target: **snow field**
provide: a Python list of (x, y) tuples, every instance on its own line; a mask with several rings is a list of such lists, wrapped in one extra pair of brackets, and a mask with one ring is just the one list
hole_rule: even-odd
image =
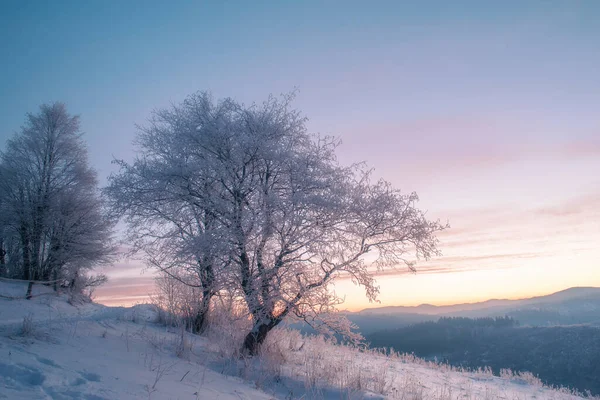
[[(387, 354), (336, 344), (321, 337), (304, 337), (297, 331), (283, 328), (273, 331), (258, 357), (243, 358), (239, 351), (247, 323), (242, 317), (229, 318), (219, 313), (209, 332), (204, 336), (191, 335), (179, 327), (166, 327), (157, 323), (159, 314), (153, 305), (139, 305), (131, 308), (107, 307), (93, 303), (69, 304), (69, 296), (48, 294), (28, 300), (0, 299), (0, 399), (83, 399), (88, 400), (133, 399), (350, 399), (457, 400), (461, 399), (476, 400), (578, 399), (583, 397), (566, 389), (556, 390), (545, 387), (532, 374), (503, 371), (502, 377), (493, 376), (488, 369), (470, 372), (422, 360), (410, 355)], [(0, 283), (0, 295), (22, 289)], [(36, 288), (37, 293), (44, 292), (45, 288)]]

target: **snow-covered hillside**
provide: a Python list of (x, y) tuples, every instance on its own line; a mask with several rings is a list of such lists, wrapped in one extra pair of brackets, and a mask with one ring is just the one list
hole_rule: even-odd
[[(109, 307), (96, 304), (69, 305), (66, 296), (41, 295), (30, 300), (0, 300), (0, 399), (83, 399), (87, 400), (122, 399), (273, 399), (269, 395), (251, 387), (251, 383), (215, 372), (195, 358), (186, 359), (178, 358), (174, 350), (179, 337), (152, 323), (157, 315), (151, 306), (142, 305), (131, 308)], [(2, 284), (0, 294), (24, 293), (23, 289), (13, 285)], [(43, 287), (37, 287), (37, 294), (43, 291)]]
[(575, 399), (574, 395), (544, 388), (528, 375), (495, 377), (487, 372), (465, 373), (404, 356), (388, 357), (330, 344), (319, 338), (304, 338), (294, 331), (281, 330), (273, 335), (261, 357), (251, 360), (238, 358), (226, 333), (199, 337), (156, 324), (157, 313), (152, 305), (141, 305), (130, 308), (108, 307), (91, 303), (71, 305), (66, 295), (56, 296), (47, 288), (37, 286), (34, 291), (37, 296), (30, 300), (5, 298), (22, 296), (25, 285), (0, 283), (0, 335), (0, 399), (83, 399), (90, 400), (113, 399), (332, 399), (348, 398), (449, 399)]

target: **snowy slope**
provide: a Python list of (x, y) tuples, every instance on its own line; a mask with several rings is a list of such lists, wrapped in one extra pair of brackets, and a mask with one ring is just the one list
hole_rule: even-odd
[[(574, 399), (579, 397), (545, 388), (526, 375), (500, 378), (483, 371), (478, 373), (464, 373), (407, 356), (388, 357), (330, 344), (320, 338), (304, 338), (294, 331), (279, 330), (271, 336), (268, 349), (259, 359), (245, 360), (225, 356), (232, 351), (215, 335), (210, 339), (195, 336), (155, 324), (156, 312), (152, 306), (141, 305), (130, 308), (108, 307), (96, 304), (70, 305), (66, 296), (56, 296), (49, 293), (35, 297), (31, 300), (10, 300), (0, 297), (0, 399), (274, 399), (332, 399), (393, 398), (410, 400), (427, 399)], [(0, 283), (0, 295), (23, 294), (24, 287)], [(44, 287), (36, 289), (35, 294), (44, 294)]]
[[(150, 307), (138, 306), (131, 309), (113, 308), (92, 304), (73, 306), (67, 303), (65, 297), (45, 296), (28, 300), (10, 300), (0, 299), (0, 399), (84, 399), (88, 400), (119, 399), (272, 399), (273, 397), (254, 389), (247, 383), (238, 378), (230, 377), (215, 372), (195, 361), (178, 358), (168, 347), (177, 335), (166, 333), (165, 329), (147, 323), (156, 317)], [(32, 316), (33, 331), (24, 336), (21, 332), (24, 317)], [(3, 283), (1, 293), (5, 295), (7, 287)]]

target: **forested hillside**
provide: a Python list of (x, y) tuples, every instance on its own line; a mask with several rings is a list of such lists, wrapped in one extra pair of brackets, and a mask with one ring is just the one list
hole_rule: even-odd
[(436, 322), (425, 322), (394, 330), (376, 332), (366, 337), (372, 348), (392, 348), (399, 352), (413, 353), (419, 357), (434, 358), (452, 365), (473, 368), (488, 366), (498, 375), (502, 369), (529, 371), (540, 377), (546, 384), (558, 386), (562, 385), (572, 387), (582, 391), (588, 390), (595, 394), (600, 394), (600, 329), (592, 326), (520, 327), (515, 319), (507, 317), (474, 319), (462, 318), (441, 318)]

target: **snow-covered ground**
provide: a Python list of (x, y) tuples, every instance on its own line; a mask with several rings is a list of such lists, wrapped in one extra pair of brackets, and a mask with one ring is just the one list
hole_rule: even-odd
[[(486, 372), (465, 373), (404, 356), (388, 357), (330, 344), (319, 338), (303, 338), (297, 332), (281, 330), (273, 334), (264, 353), (256, 359), (239, 359), (226, 333), (199, 337), (156, 324), (157, 313), (152, 305), (141, 305), (130, 308), (108, 307), (92, 303), (70, 305), (66, 295), (56, 296), (49, 289), (39, 286), (34, 288), (35, 297), (30, 300), (0, 298), (0, 399), (276, 399), (345, 399), (380, 398), (415, 399), (576, 399), (574, 395), (545, 388), (526, 376), (498, 378)], [(0, 295), (14, 297), (23, 296), (25, 285), (0, 283)]]
[[(253, 388), (251, 383), (216, 372), (191, 357), (187, 360), (176, 356), (174, 349), (179, 335), (166, 332), (165, 328), (152, 324), (157, 315), (150, 306), (137, 306), (132, 308), (108, 307), (96, 304), (69, 305), (66, 298), (47, 295), (36, 297), (31, 300), (12, 300), (0, 299), (0, 399), (83, 399), (87, 400), (122, 399), (273, 399), (269, 395)], [(1, 294), (6, 294), (9, 285), (1, 284)], [(26, 324), (28, 332), (22, 333), (25, 318)], [(18, 288), (17, 292), (24, 293), (24, 288)]]

